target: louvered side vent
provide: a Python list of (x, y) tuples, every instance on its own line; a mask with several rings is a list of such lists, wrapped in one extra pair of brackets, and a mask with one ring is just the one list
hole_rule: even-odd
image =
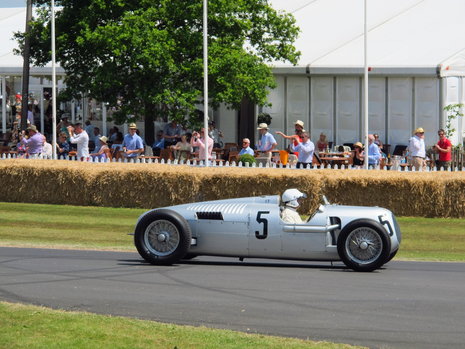
[(224, 220), (221, 212), (196, 212), (197, 217), (200, 221), (202, 219), (205, 220)]

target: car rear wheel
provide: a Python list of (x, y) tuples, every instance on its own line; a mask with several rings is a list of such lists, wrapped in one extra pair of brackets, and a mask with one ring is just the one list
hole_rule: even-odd
[(134, 239), (136, 248), (141, 256), (147, 261), (152, 264), (172, 264), (177, 262), (185, 256), (191, 243), (191, 230), (186, 220), (176, 212), (169, 210), (162, 209), (147, 213), (139, 222), (136, 227)]
[(384, 228), (378, 223), (374, 221), (364, 220), (361, 220), (351, 223), (343, 229), (339, 235), (337, 244), (339, 256), (346, 266), (356, 271), (365, 272), (369, 272), (377, 269), (387, 262), (390, 254), (391, 245), (389, 237)]

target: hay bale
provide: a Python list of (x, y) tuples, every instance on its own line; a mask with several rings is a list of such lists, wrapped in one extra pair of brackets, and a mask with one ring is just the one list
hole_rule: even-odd
[(14, 159), (0, 161), (0, 201), (100, 206), (153, 208), (200, 201), (252, 196), (280, 194), (287, 188), (298, 188), (309, 196), (300, 209), (301, 214), (311, 214), (320, 202), (322, 194), (326, 195), (331, 202), (348, 205), (379, 206), (385, 207), (402, 216), (446, 217), (465, 218), (465, 172), (445, 172), (437, 173), (353, 170), (325, 170), (297, 171), (285, 169), (216, 167), (202, 168), (183, 165), (173, 166), (154, 164), (137, 164), (103, 163), (93, 164), (69, 161), (33, 160)]

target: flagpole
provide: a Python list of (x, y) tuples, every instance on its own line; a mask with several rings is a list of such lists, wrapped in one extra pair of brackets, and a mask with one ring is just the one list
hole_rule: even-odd
[(207, 10), (208, 0), (204, 0), (203, 3), (203, 55), (204, 77), (204, 134), (205, 156), (205, 166), (208, 166), (209, 163), (208, 158), (209, 153), (208, 152), (208, 42), (207, 40), (208, 36), (207, 23), (208, 25), (207, 18)]
[(368, 102), (368, 70), (367, 47), (367, 0), (364, 0), (364, 130), (363, 134), (364, 138), (365, 150), (364, 169), (368, 169), (369, 165), (368, 160), (368, 118), (369, 109)]
[(56, 66), (55, 59), (56, 61), (55, 55), (56, 51), (55, 44), (55, 9), (54, 0), (51, 0), (51, 38), (52, 60), (52, 157), (55, 161), (57, 158), (57, 146), (56, 140), (57, 142), (56, 134), (57, 136), (56, 123), (56, 100), (57, 96), (56, 85)]

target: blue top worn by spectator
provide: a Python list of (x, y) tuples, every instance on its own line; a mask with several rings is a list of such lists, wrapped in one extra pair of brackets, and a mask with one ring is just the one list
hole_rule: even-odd
[(244, 138), (242, 142), (242, 147), (241, 151), (237, 154), (240, 156), (246, 154), (248, 154), (254, 156), (254, 151), (251, 147), (250, 149), (250, 141), (248, 138)]
[(178, 125), (175, 121), (171, 121), (171, 122), (165, 125), (163, 132), (165, 141), (164, 145), (166, 146), (175, 145), (180, 139), (182, 133), (182, 129), (180, 125)]
[(268, 132), (268, 125), (265, 123), (261, 123), (258, 128), (259, 132), (260, 132), (261, 136), (260, 140), (258, 144), (258, 150), (262, 152), (269, 152), (273, 150), (273, 149), (277, 144), (277, 143), (273, 135)]
[(122, 145), (126, 157), (130, 158), (134, 158), (140, 155), (144, 150), (144, 145), (141, 137), (137, 135), (136, 130), (137, 132), (137, 127), (135, 123), (131, 123), (129, 126), (129, 133), (125, 135)]
[(368, 151), (368, 164), (371, 165), (376, 166), (380, 161), (381, 157), (381, 153), (378, 145), (374, 143), (375, 137), (371, 134), (369, 134), (368, 137), (369, 142)]

